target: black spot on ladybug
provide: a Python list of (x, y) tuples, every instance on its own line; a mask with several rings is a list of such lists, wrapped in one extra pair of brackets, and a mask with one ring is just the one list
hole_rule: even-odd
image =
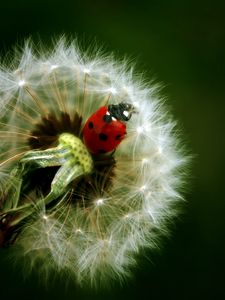
[(99, 134), (99, 139), (103, 141), (107, 141), (108, 137), (106, 134), (102, 133)]
[(115, 140), (120, 140), (121, 136), (119, 133), (117, 136), (116, 134)]
[(88, 127), (89, 129), (93, 129), (94, 127), (94, 126), (93, 122), (89, 122)]
[(98, 152), (99, 154), (103, 154), (107, 152), (108, 151), (106, 151), (103, 149), (99, 149)]
[(112, 121), (112, 116), (110, 115), (104, 115), (103, 117), (103, 121), (105, 121), (107, 123), (111, 123)]

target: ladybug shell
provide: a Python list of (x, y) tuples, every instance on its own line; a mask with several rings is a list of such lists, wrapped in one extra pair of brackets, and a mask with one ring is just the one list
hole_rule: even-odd
[(93, 114), (89, 118), (86, 122), (83, 131), (83, 139), (84, 143), (91, 153), (96, 154), (100, 154), (109, 152), (114, 150), (120, 143), (124, 139), (126, 132), (126, 125), (122, 122), (112, 117), (111, 115), (107, 114), (109, 108), (105, 107), (101, 107)]

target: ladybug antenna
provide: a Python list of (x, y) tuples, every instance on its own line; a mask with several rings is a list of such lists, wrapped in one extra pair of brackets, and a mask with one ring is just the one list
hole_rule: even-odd
[(117, 119), (123, 121), (127, 121), (131, 119), (132, 113), (136, 113), (135, 108), (132, 104), (122, 102), (118, 104), (112, 104), (108, 106), (108, 110), (111, 115)]

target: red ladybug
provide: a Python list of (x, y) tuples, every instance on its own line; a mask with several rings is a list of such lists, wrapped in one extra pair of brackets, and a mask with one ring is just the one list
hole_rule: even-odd
[(92, 154), (101, 154), (113, 151), (120, 143), (124, 138), (126, 134), (126, 126), (123, 121), (128, 121), (131, 117), (134, 111), (134, 107), (130, 104), (126, 103), (119, 103), (119, 104), (100, 107), (95, 113), (90, 116), (88, 120), (87, 120), (83, 129), (83, 139), (84, 143)]

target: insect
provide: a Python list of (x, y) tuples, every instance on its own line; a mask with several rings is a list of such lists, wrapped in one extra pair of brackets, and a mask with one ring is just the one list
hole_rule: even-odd
[(83, 131), (83, 139), (84, 143), (92, 154), (101, 154), (113, 151), (120, 143), (124, 138), (126, 134), (126, 126), (124, 121), (128, 121), (131, 117), (133, 112), (135, 112), (133, 105), (126, 103), (121, 103), (114, 105), (104, 106), (98, 109), (95, 113), (90, 116), (85, 125)]
[(93, 171), (94, 164), (93, 162), (95, 154), (100, 154), (110, 152), (116, 149), (116, 148), (124, 138), (126, 134), (126, 126), (123, 121), (129, 121), (135, 108), (130, 104), (126, 103), (119, 103), (119, 104), (100, 107), (86, 122), (83, 129), (83, 140), (70, 133), (63, 133), (59, 135), (58, 142), (58, 146), (44, 150), (32, 150), (25, 153), (20, 159), (15, 167), (12, 171), (12, 177), (17, 177), (19, 183), (15, 192), (14, 186), (7, 186), (9, 196), (3, 208), (3, 213), (24, 211), (17, 220), (17, 222), (32, 213), (33, 207), (31, 204), (20, 206), (21, 189), (24, 176), (32, 169), (52, 167), (58, 166), (59, 168), (54, 177), (51, 183), (50, 192), (43, 198), (38, 201), (46, 205), (58, 198), (69, 190), (69, 184), (76, 178), (89, 174)]

